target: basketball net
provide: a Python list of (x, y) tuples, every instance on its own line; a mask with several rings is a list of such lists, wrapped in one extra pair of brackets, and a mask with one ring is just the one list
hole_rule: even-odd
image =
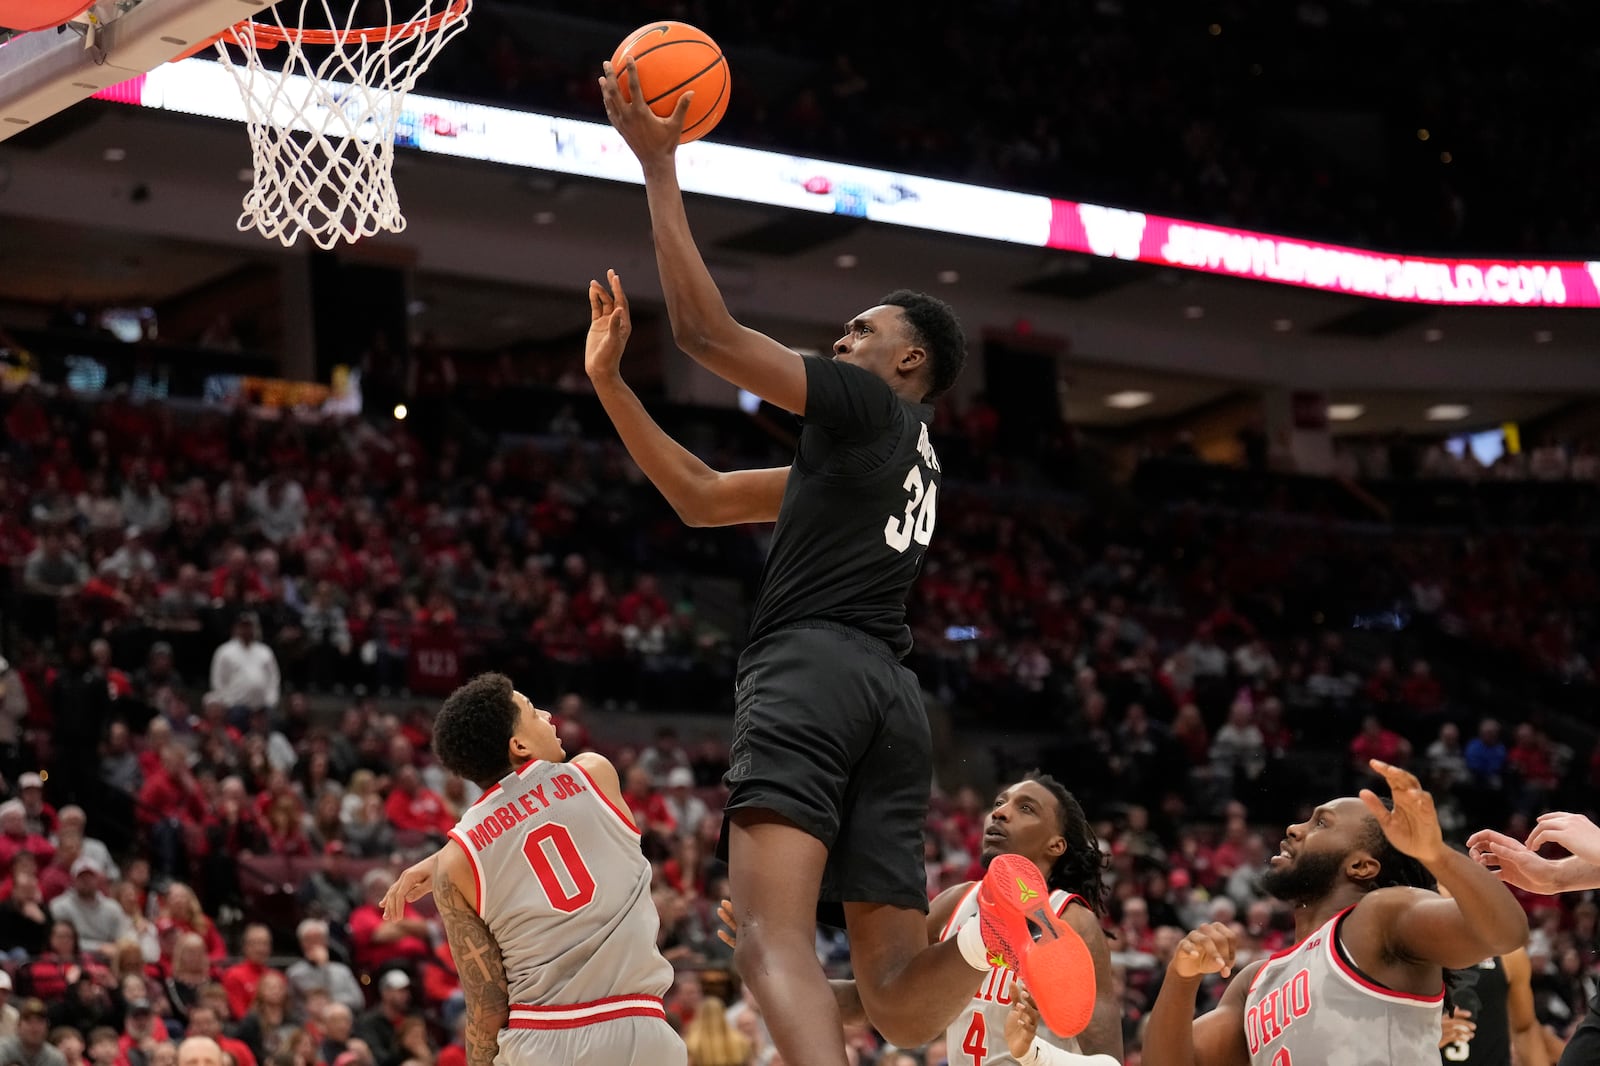
[[(296, 21), (288, 23), (278, 8), (271, 9), (271, 22), (244, 21), (225, 33), (216, 44), (223, 63), (231, 72), (243, 96), (253, 159), (253, 183), (238, 221), (240, 231), (256, 230), (290, 248), (302, 233), (324, 250), (382, 232), (400, 233), (406, 226), (393, 180), (394, 148), (405, 97), (445, 44), (466, 27), (472, 0), (420, 0), (421, 8), (408, 21), (395, 23), (393, 5), (409, 0), (381, 0), (390, 24), (366, 29), (353, 27), (359, 1), (343, 0), (350, 10), (342, 16), (333, 11), (338, 0), (300, 0)], [(320, 13), (332, 29), (304, 29), (307, 8)], [(281, 70), (264, 66), (263, 53), (281, 48)]]

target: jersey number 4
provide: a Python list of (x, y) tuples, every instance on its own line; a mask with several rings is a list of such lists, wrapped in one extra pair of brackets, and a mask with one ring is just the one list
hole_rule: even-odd
[(886, 544), (899, 553), (904, 553), (913, 541), (925, 547), (931, 542), (937, 515), (937, 482), (925, 486), (919, 465), (913, 465), (908, 472), (902, 487), (911, 494), (902, 517), (891, 516), (886, 522), (884, 533)]
[(981, 1009), (974, 1011), (971, 1024), (964, 1037), (960, 1050), (972, 1056), (972, 1066), (982, 1066), (988, 1054), (986, 1043), (986, 1028), (985, 1017)]
[(595, 898), (596, 882), (584, 863), (569, 830), (559, 823), (547, 823), (529, 834), (524, 845), (523, 852), (551, 906), (562, 913), (573, 913), (588, 905)]

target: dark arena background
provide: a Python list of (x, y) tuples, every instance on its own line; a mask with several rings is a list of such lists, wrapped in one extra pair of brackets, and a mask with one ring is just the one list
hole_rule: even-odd
[[(1104, 851), (1108, 933), (1129, 1066), (1180, 937), (1208, 920), (1234, 925), (1243, 963), (1292, 945), (1294, 915), (1259, 884), (1285, 830), (1321, 801), (1375, 786), (1371, 757), (1410, 769), (1432, 793), (1449, 844), (1487, 827), (1525, 840), (1539, 814), (1596, 807), (1600, 636), (1600, 128), (1587, 115), (1600, 72), (1587, 5), (1575, 2), (995, 2), (937, 12), (918, 3), (480, 1), (406, 102), (394, 169), (407, 229), (331, 250), (274, 244), (234, 226), (253, 173), (242, 117), (212, 97), (213, 53), (170, 64), (0, 138), (0, 1048), (41, 1009), (67, 1066), (173, 1066), (184, 1035), (216, 1035), (235, 1066), (464, 1066), (461, 983), (431, 900), (387, 926), (374, 905), (401, 870), (434, 850), (480, 790), (444, 772), (429, 751), (440, 700), (479, 671), (500, 670), (556, 717), (566, 748), (612, 759), (654, 870), (661, 950), (677, 971), (666, 1005), (697, 1066), (781, 1064), (717, 932), (727, 869), (715, 860), (733, 716), (733, 676), (772, 527), (689, 528), (629, 460), (583, 372), (587, 282), (617, 268), (634, 301), (625, 375), (666, 430), (717, 470), (788, 463), (798, 420), (713, 376), (676, 349), (662, 300), (638, 166), (607, 126), (595, 77), (618, 40), (653, 18), (691, 21), (725, 48), (733, 89), (720, 127), (679, 154), (691, 223), (732, 313), (798, 351), (826, 355), (850, 317), (902, 286), (948, 299), (967, 328), (969, 365), (932, 427), (944, 478), (936, 530), (907, 611), (936, 752), (925, 861), (928, 894), (981, 875), (981, 831), (995, 791), (1037, 767), (1073, 790)], [(1584, 1014), (1600, 973), (1600, 911), (1590, 893), (1516, 893), (1530, 915), (1533, 1007), (1552, 1063)], [(852, 1063), (982, 1066), (972, 1046), (894, 1047), (868, 1029), (848, 1031)], [(845, 935), (819, 925), (815, 950), (832, 976), (850, 974)]]

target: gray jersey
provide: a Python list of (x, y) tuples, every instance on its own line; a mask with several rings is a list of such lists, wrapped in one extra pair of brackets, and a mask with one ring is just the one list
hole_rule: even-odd
[(639, 835), (625, 811), (617, 809), (579, 765), (535, 761), (503, 779), (467, 810), (450, 836), (469, 856), (474, 870), (478, 909), (501, 951), (508, 982), (512, 1029), (573, 1028), (622, 1017), (665, 1017), (660, 999), (672, 982), (673, 970), (655, 947), (660, 924), (651, 895), (651, 870), (640, 849)]
[(1386, 989), (1358, 971), (1339, 942), (1339, 930), (1350, 908), (1335, 916), (1299, 944), (1271, 956), (1255, 975), (1246, 998), (1245, 1030), (1252, 1066), (1438, 1066), (1443, 992), (1427, 997)]
[[(1004, 965), (993, 966), (968, 1004), (947, 1029), (948, 1061), (966, 1066), (1015, 1066), (1017, 1060), (1009, 1053), (1004, 1035), (1006, 1018), (1013, 1000), (1011, 993), (1014, 973)], [(941, 933), (941, 941), (954, 938), (965, 922), (978, 914), (977, 896), (981, 884), (975, 882), (964, 895)], [(1037, 1031), (1038, 1038), (1046, 1044), (1075, 1053), (1080, 1051), (1077, 1039), (1059, 1037), (1041, 1023)], [(1058, 890), (1050, 892), (1050, 901), (1057, 916), (1063, 915), (1071, 901), (1083, 902), (1080, 897)]]

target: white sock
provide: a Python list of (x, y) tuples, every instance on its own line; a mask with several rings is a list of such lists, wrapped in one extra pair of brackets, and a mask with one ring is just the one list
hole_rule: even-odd
[(973, 967), (981, 972), (986, 972), (991, 969), (990, 954), (983, 941), (980, 919), (975, 916), (966, 921), (959, 930), (956, 939), (958, 947), (965, 960)]

